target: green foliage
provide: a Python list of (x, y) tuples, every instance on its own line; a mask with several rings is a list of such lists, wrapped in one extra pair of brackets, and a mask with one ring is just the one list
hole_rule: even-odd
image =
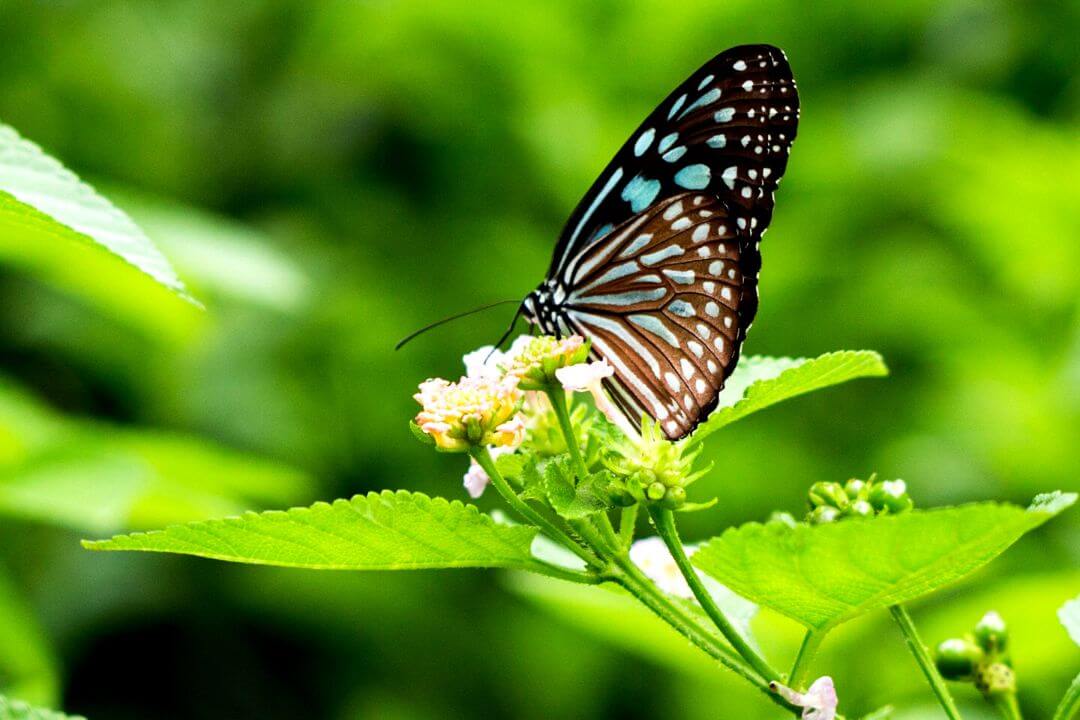
[(80, 716), (73, 716), (49, 710), (33, 707), (24, 702), (7, 698), (0, 694), (0, 720), (86, 720)]
[(610, 509), (609, 490), (611, 483), (611, 474), (605, 471), (597, 472), (580, 481), (576, 480), (569, 455), (562, 455), (540, 463), (533, 457), (522, 467), (521, 478), (524, 486), (523, 497), (545, 503), (561, 516), (570, 519), (580, 519)]
[(959, 580), (994, 558), (1027, 532), (1039, 526), (1076, 501), (1076, 495), (1057, 493), (1038, 497), (1028, 510), (1005, 504), (983, 503), (812, 526), (750, 523), (707, 542), (691, 559), (697, 566), (739, 594), (782, 613), (816, 631), (824, 631), (868, 611), (915, 599)]
[(0, 566), (0, 691), (38, 703), (49, 704), (58, 699), (59, 679), (55, 659), (44, 632), (26, 600), (10, 580), (5, 569)]
[(529, 568), (535, 563), (530, 550), (537, 531), (532, 527), (499, 525), (472, 506), (405, 491), (386, 491), (301, 508), (174, 526), (162, 531), (117, 536), (109, 540), (83, 543), (92, 550), (131, 550), (182, 554), (235, 562), (316, 569), (391, 570), (481, 567)]
[(862, 377), (878, 377), (886, 375), (888, 371), (880, 355), (871, 351), (838, 351), (811, 358), (798, 359), (751, 356), (742, 358), (735, 371), (727, 381), (716, 408), (706, 421), (695, 432), (689, 442), (697, 443), (712, 433), (746, 416), (787, 399)]
[(37, 146), (21, 137), (14, 129), (0, 123), (0, 260), (19, 266), (45, 280), (90, 299), (107, 310), (168, 332), (184, 331), (193, 321), (189, 308), (172, 306), (167, 295), (153, 290), (154, 282), (166, 288), (176, 297), (191, 299), (166, 259), (130, 218)]
[[(551, 615), (567, 622), (579, 631), (680, 672), (689, 671), (715, 679), (716, 666), (626, 592), (613, 586), (587, 587), (560, 582), (538, 576), (518, 573), (510, 576), (507, 583), (510, 588)], [(754, 643), (751, 624), (757, 612), (757, 606), (714, 583), (709, 584), (714, 599), (744, 637)], [(709, 621), (695, 602), (674, 599), (687, 611), (699, 618), (707, 626)]]
[(254, 507), (285, 504), (302, 498), (311, 480), (292, 468), (246, 456), (208, 441), (182, 435), (138, 429), (124, 429), (107, 423), (64, 417), (0, 376), (0, 513), (93, 532), (109, 532), (128, 528), (143, 529), (241, 512)]

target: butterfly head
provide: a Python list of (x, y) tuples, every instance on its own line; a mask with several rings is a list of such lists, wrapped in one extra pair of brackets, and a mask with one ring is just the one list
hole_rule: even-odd
[(521, 306), (521, 312), (528, 322), (538, 326), (542, 333), (559, 336), (563, 334), (556, 319), (560, 313), (562, 304), (566, 297), (565, 291), (557, 281), (552, 279), (547, 279), (525, 297)]

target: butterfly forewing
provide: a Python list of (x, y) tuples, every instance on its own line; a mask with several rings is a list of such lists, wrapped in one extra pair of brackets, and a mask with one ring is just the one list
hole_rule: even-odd
[(780, 49), (767, 45), (748, 45), (729, 49), (710, 60), (669, 95), (628, 139), (573, 212), (561, 235), (547, 276), (568, 282), (565, 273), (573, 257), (629, 218), (674, 195), (691, 191), (703, 191), (722, 199), (733, 211), (733, 220), (752, 232), (763, 232), (772, 216), (773, 192), (785, 170), (790, 146), (795, 137), (799, 109), (797, 93), (787, 58)]
[(608, 386), (621, 409), (636, 423), (643, 413), (659, 420), (665, 433), (672, 438), (684, 437), (712, 408), (735, 361), (748, 320), (743, 313), (743, 301), (754, 280), (747, 274), (748, 256), (755, 252), (745, 241), (748, 233), (740, 230), (721, 200), (703, 193), (684, 193), (662, 201), (624, 223), (576, 257), (567, 268), (573, 282), (557, 313), (566, 329), (592, 339), (593, 351), (613, 365), (616, 374)]
[(629, 138), (574, 211), (560, 237), (546, 280), (524, 300), (522, 311), (545, 332), (561, 335), (576, 333), (592, 339), (593, 355), (607, 360), (616, 370), (607, 385), (618, 406), (635, 425), (645, 414), (657, 420), (670, 440), (684, 437), (715, 408), (720, 390), (735, 364), (758, 303), (759, 242), (771, 219), (774, 191), (783, 174), (798, 125), (799, 103), (790, 68), (782, 51), (769, 45), (747, 45), (727, 50), (706, 63), (656, 108)]

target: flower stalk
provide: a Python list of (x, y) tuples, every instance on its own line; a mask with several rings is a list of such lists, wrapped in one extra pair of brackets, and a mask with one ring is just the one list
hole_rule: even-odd
[(906, 608), (902, 605), (893, 605), (889, 609), (904, 636), (909, 649), (930, 685), (939, 703), (945, 711), (950, 720), (960, 720), (961, 716), (954, 700), (926, 647), (919, 636), (912, 619)]
[(808, 630), (805, 636), (790, 673), (788, 683), (792, 688), (799, 688), (803, 687), (808, 676), (811, 662), (816, 655), (822, 641), (825, 637), (825, 633), (812, 630)]
[(667, 546), (693, 594), (707, 614), (731, 645), (761, 676), (770, 682), (782, 680), (779, 673), (770, 666), (745, 640), (715, 602), (691, 564), (680, 539), (675, 525), (673, 511), (653, 504), (648, 510), (659, 535)]
[(551, 521), (532, 508), (516, 494), (499, 471), (487, 447), (483, 446), (475, 446), (468, 451), (490, 478), (491, 483), (507, 503), (520, 515), (528, 521), (539, 528), (552, 539), (562, 544), (593, 568), (604, 569), (604, 565), (592, 551), (581, 545)]

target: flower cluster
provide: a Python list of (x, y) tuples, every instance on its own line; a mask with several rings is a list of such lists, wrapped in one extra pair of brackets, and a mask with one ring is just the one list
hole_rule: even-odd
[(949, 680), (970, 682), (988, 698), (1016, 693), (1016, 679), (1008, 649), (1008, 629), (1003, 619), (997, 612), (992, 611), (985, 614), (971, 632), (959, 638), (950, 638), (940, 643), (936, 650), (936, 664), (941, 675)]
[(693, 464), (701, 449), (691, 450), (686, 442), (669, 442), (657, 423), (646, 422), (642, 424), (641, 437), (632, 436), (614, 445), (614, 452), (605, 461), (611, 471), (627, 479), (627, 491), (634, 500), (644, 499), (674, 509), (681, 507), (686, 501), (685, 487), (706, 473), (709, 467), (697, 472), (692, 472)]
[(519, 379), (519, 386), (525, 390), (546, 390), (558, 386), (557, 371), (584, 362), (588, 356), (590, 344), (581, 337), (575, 335), (562, 339), (546, 336), (532, 338), (530, 342), (522, 346), (510, 359), (507, 372)]
[(413, 398), (423, 407), (414, 420), (422, 432), (432, 437), (437, 447), (445, 451), (464, 452), (476, 446), (514, 446), (521, 443), (525, 429), (523, 421), (518, 413), (522, 400), (521, 392), (512, 378), (466, 377), (455, 383), (440, 379), (432, 379), (422, 383)]
[[(541, 390), (558, 389), (560, 382), (566, 391), (592, 391), (599, 408), (611, 417), (619, 416), (599, 384), (613, 372), (606, 362), (584, 364), (590, 348), (588, 342), (578, 336), (564, 338), (520, 336), (513, 341), (506, 352), (487, 345), (463, 356), (466, 373), (456, 384), (441, 379), (427, 380), (414, 397), (424, 407), (414, 420), (419, 431), (431, 437), (440, 450), (462, 452), (480, 446), (489, 446), (493, 456), (515, 452), (528, 434), (531, 446), (542, 454), (556, 454), (567, 451), (565, 442), (549, 402)], [(463, 479), (466, 490), (475, 499), (482, 494), (491, 479), (474, 458)], [(589, 424), (579, 417), (578, 428), (587, 433)]]
[(874, 475), (868, 480), (850, 479), (843, 485), (836, 482), (817, 482), (808, 491), (809, 512), (806, 520), (814, 524), (823, 524), (850, 517), (871, 517), (882, 514), (894, 514), (906, 512), (912, 509), (914, 504), (903, 480), (877, 481)]

